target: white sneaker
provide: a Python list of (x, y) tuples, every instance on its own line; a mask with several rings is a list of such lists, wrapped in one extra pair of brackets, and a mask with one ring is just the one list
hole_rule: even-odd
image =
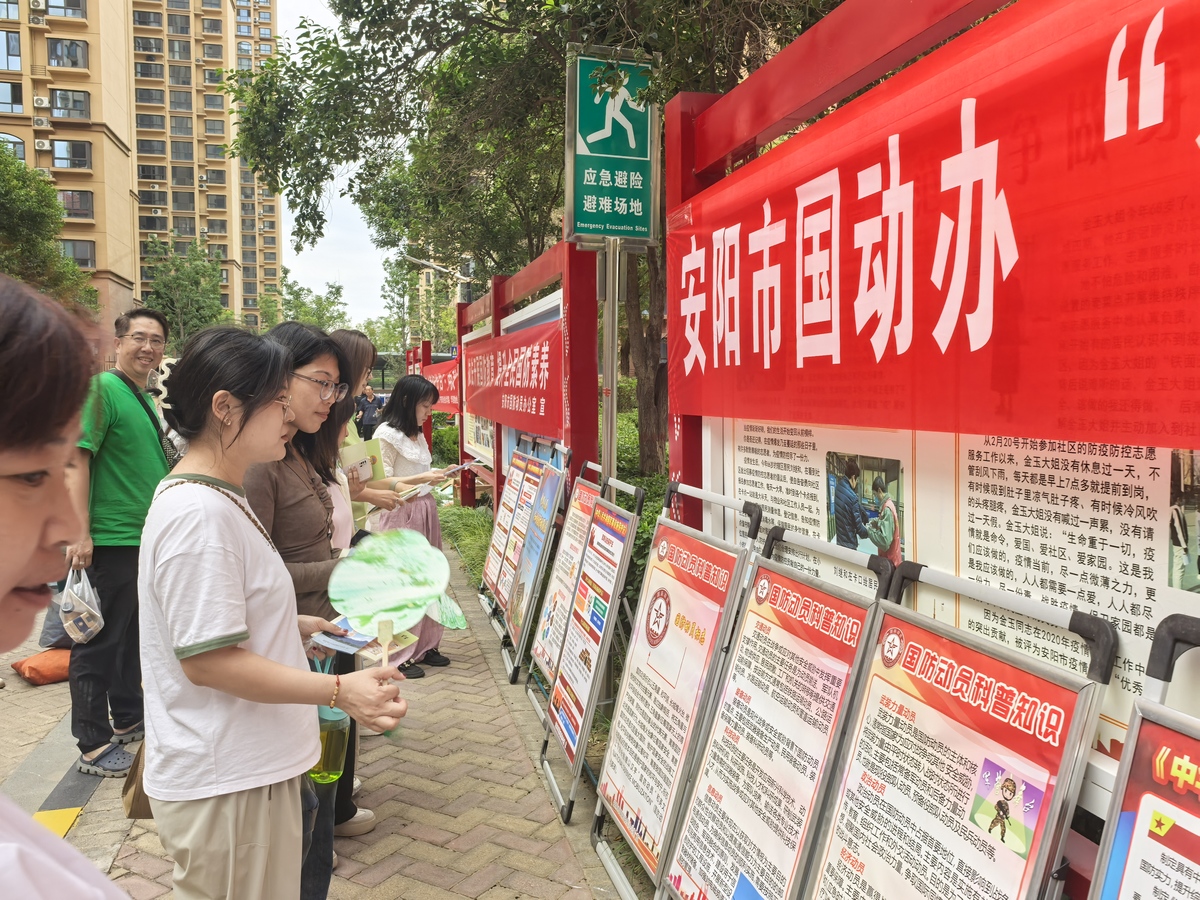
[(352, 793), (352, 797), (356, 797), (361, 791), (362, 787), (362, 782), (360, 778), (356, 777), (353, 780)]
[(344, 837), (351, 837), (363, 835), (373, 831), (377, 823), (376, 817), (373, 811), (361, 807), (353, 818), (335, 826), (334, 832), (335, 836)]

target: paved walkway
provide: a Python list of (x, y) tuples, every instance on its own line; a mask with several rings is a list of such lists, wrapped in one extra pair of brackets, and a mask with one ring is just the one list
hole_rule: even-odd
[[(441, 648), (454, 664), (403, 687), (410, 706), (398, 744), (378, 736), (363, 737), (358, 773), (365, 784), (358, 802), (376, 813), (381, 822), (372, 834), (335, 841), (340, 860), (330, 892), (330, 898), (433, 900), (544, 898), (551, 900), (618, 896), (587, 840), (595, 795), (581, 795), (572, 824), (564, 827), (557, 816), (536, 763), (541, 744), (541, 727), (521, 687), (509, 686), (503, 672), (496, 638), (475, 600), (474, 589), (451, 551), (454, 590), (471, 626), (466, 631), (448, 632)], [(120, 782), (110, 779), (99, 786), (67, 836), (135, 898), (169, 897), (173, 864), (163, 850), (151, 821), (128, 822), (120, 807)], [(25, 768), (3, 786), (6, 792), (18, 781), (26, 783), (30, 758), (69, 754), (69, 698), (63, 685), (30, 689), (3, 664), (7, 688), (0, 692), (0, 712), (8, 722), (23, 722), (16, 757), (4, 760), (0, 775), (12, 775), (25, 760)], [(46, 798), (35, 793), (22, 804), (32, 812)]]

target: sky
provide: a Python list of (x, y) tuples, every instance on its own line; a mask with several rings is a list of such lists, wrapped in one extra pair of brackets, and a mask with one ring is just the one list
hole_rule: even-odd
[[(336, 196), (337, 187), (329, 199), (325, 236), (313, 247), (297, 255), (291, 246), (291, 212), (285, 208), (283, 219), (285, 242), (280, 248), (282, 263), (288, 267), (293, 278), (305, 286), (321, 292), (326, 283), (336, 281), (342, 283), (351, 321), (356, 322), (383, 314), (383, 302), (379, 295), (384, 279), (383, 261), (385, 254), (373, 245), (369, 228), (351, 199)], [(322, 0), (276, 0), (274, 5), (281, 36), (292, 40), (302, 16), (325, 25), (336, 25), (336, 19)]]

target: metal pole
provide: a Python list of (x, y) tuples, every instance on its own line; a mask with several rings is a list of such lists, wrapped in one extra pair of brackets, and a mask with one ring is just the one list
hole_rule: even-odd
[[(606, 478), (616, 477), (618, 342), (618, 305), (620, 301), (620, 284), (622, 280), (622, 239), (618, 237), (606, 237), (604, 254), (605, 266), (605, 294), (602, 362), (603, 368), (602, 443), (601, 458), (602, 475)], [(609, 488), (609, 500), (615, 498), (615, 488)]]

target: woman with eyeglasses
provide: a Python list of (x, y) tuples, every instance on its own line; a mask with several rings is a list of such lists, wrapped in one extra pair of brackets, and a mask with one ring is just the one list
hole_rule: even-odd
[(245, 500), (248, 470), (283, 457), (291, 430), (291, 358), (288, 349), (242, 329), (220, 326), (192, 336), (168, 379), (168, 420), (189, 442), (188, 453), (157, 490), (145, 525), (139, 575), (142, 662), (147, 730), (144, 782), (164, 848), (175, 860), (174, 893), (183, 900), (218, 897), (265, 898), (295, 897), (300, 893), (303, 832), (302, 793), (320, 750), (314, 705), (336, 706), (372, 727), (399, 720), (407, 707), (397, 699), (399, 672), (384, 669), (334, 675), (309, 671), (302, 642), (320, 630), (343, 634), (322, 615), (298, 615), (292, 579), (267, 530)]
[[(66, 472), (75, 465), (76, 444), (80, 435), (80, 413), (96, 361), (84, 325), (61, 305), (12, 279), (0, 274), (0, 381), (7, 395), (0, 407), (0, 592), (0, 654), (14, 650), (30, 635), (38, 615), (49, 607), (53, 594), (48, 584), (64, 577), (69, 566), (64, 551), (86, 535), (82, 518), (68, 493)], [(65, 897), (74, 900), (119, 900), (128, 896), (109, 881), (87, 858), (27, 815), (10, 800), (0, 794), (0, 879), (7, 897)]]

